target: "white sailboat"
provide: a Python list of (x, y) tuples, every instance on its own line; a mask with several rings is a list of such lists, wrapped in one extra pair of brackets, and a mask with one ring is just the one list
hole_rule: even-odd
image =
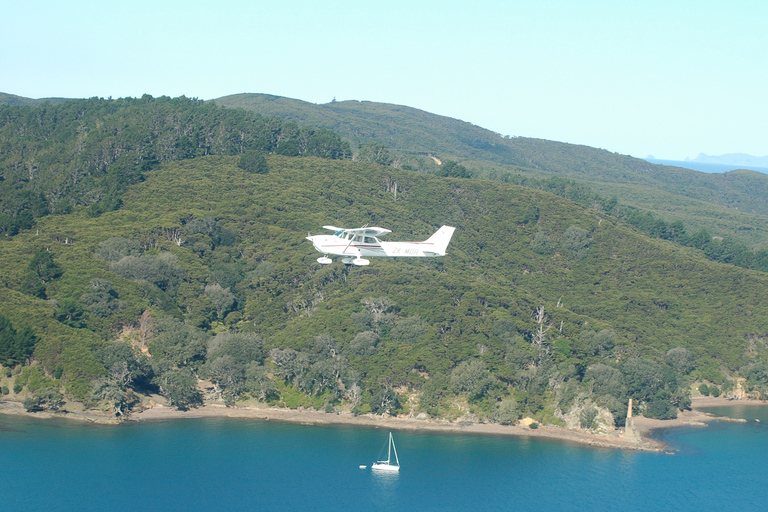
[[(392, 434), (390, 433), (389, 434), (388, 455), (386, 460), (382, 461), (378, 461), (372, 464), (371, 467), (372, 470), (386, 471), (399, 472), (400, 467), (398, 458)], [(392, 453), (394, 453), (394, 465), (392, 462)]]

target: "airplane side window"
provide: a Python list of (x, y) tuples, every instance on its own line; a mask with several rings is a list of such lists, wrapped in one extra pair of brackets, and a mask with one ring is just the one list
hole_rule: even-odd
[(371, 244), (375, 243), (373, 238), (367, 237), (365, 237), (365, 243), (370, 244)]

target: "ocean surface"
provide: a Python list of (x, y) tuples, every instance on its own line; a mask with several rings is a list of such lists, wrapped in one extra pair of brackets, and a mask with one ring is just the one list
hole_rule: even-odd
[(511, 437), (394, 431), (401, 467), (400, 475), (377, 474), (358, 465), (370, 465), (386, 447), (387, 430), (344, 426), (307, 426), (280, 422), (237, 419), (193, 419), (105, 426), (0, 415), (0, 506), (2, 510), (89, 511), (95, 510), (294, 511), (441, 511), (586, 510), (590, 511), (691, 510), (764, 510), (768, 505), (768, 407), (728, 407), (716, 413), (749, 419), (748, 423), (714, 422), (707, 428), (664, 429), (659, 436), (677, 450), (673, 455), (591, 448), (565, 442)]

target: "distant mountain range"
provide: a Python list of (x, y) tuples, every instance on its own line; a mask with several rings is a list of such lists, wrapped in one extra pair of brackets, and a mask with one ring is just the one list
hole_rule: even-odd
[(700, 153), (698, 156), (692, 159), (685, 159), (689, 161), (716, 164), (735, 165), (751, 167), (757, 167), (768, 168), (768, 156), (759, 157), (741, 153), (733, 153), (717, 156)]

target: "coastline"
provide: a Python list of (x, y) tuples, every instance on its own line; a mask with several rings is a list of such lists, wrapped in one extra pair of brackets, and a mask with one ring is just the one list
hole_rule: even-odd
[(706, 407), (748, 405), (752, 406), (767, 405), (765, 401), (743, 400), (733, 401), (722, 398), (703, 397), (692, 399), (692, 410), (682, 412), (674, 420), (657, 420), (639, 416), (635, 417), (635, 424), (641, 435), (641, 441), (632, 441), (623, 437), (621, 428), (605, 435), (551, 426), (541, 426), (535, 430), (525, 426), (508, 426), (496, 424), (461, 422), (450, 422), (446, 420), (420, 419), (411, 416), (391, 417), (382, 417), (369, 414), (356, 416), (348, 412), (327, 413), (315, 410), (275, 408), (260, 404), (256, 405), (229, 407), (217, 404), (209, 404), (183, 412), (161, 404), (130, 415), (127, 419), (119, 420), (111, 414), (95, 411), (42, 412), (28, 413), (19, 402), (0, 401), (0, 413), (20, 415), (39, 418), (62, 418), (108, 425), (114, 425), (124, 422), (143, 422), (200, 418), (241, 418), (265, 421), (281, 421), (311, 425), (353, 425), (396, 430), (430, 431), (542, 438), (604, 448), (656, 452), (669, 451), (667, 444), (652, 437), (654, 430), (687, 426), (706, 426), (711, 421), (744, 421), (711, 415), (698, 409)]

